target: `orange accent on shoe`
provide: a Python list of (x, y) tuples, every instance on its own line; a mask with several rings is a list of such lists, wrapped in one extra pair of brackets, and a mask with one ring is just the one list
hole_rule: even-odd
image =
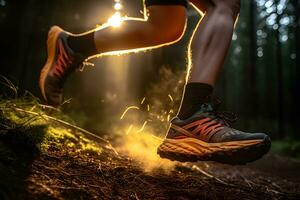
[(57, 62), (54, 70), (54, 74), (58, 76), (61, 76), (64, 72), (66, 64), (67, 65), (71, 63), (71, 61), (67, 53), (66, 52), (62, 43), (62, 41), (59, 41), (58, 43), (58, 47), (59, 53)]
[(183, 135), (179, 136), (177, 136), (173, 139), (183, 139), (188, 137), (184, 135)]
[(47, 44), (47, 48), (48, 56), (47, 60), (41, 71), (39, 82), (39, 86), (43, 97), (47, 102), (48, 100), (46, 95), (45, 86), (45, 81), (48, 74), (53, 75), (51, 71), (51, 67), (52, 65), (55, 60), (56, 44), (57, 38), (58, 40), (59, 34), (63, 31), (57, 26), (53, 26), (50, 30), (48, 34)]
[(222, 127), (222, 125), (213, 120), (212, 121), (208, 121), (205, 123), (199, 124), (192, 132), (193, 134), (197, 134), (201, 135), (202, 134), (206, 135), (210, 133), (212, 131), (216, 132), (216, 131), (220, 129), (217, 129)]
[[(200, 139), (205, 140), (203, 141), (208, 141), (212, 135), (213, 135), (217, 132), (223, 129), (223, 125), (210, 118), (207, 117), (200, 120), (198, 120), (184, 126), (179, 130), (178, 131), (186, 135), (187, 133), (188, 132), (189, 132), (189, 135), (198, 135)], [(194, 127), (197, 127), (192, 130), (193, 131), (189, 131), (187, 130)], [(184, 129), (185, 129), (185, 131), (181, 130)], [(186, 133), (183, 133), (184, 132)]]
[(212, 120), (209, 118), (203, 118), (205, 119), (198, 120), (184, 126), (183, 127), (184, 129), (188, 129), (198, 125), (206, 122)]

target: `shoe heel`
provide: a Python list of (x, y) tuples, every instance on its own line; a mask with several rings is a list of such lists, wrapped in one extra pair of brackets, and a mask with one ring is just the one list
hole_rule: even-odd
[(47, 101), (47, 97), (46, 95), (44, 86), (46, 78), (50, 70), (55, 58), (56, 49), (57, 41), (59, 35), (63, 30), (57, 26), (52, 26), (48, 33), (47, 46), (47, 60), (41, 71), (40, 76), (39, 82), (39, 86), (41, 91), (42, 97), (43, 97), (45, 101)]

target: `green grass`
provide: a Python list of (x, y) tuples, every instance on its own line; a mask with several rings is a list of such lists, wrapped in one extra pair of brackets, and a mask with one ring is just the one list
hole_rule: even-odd
[(89, 154), (100, 154), (102, 149), (93, 141), (86, 138), (82, 131), (74, 126), (74, 122), (67, 115), (63, 114), (60, 110), (53, 107), (41, 104), (39, 99), (37, 98), (29, 92), (25, 92), (25, 94), (20, 97), (18, 93), (18, 87), (14, 85), (14, 83), (0, 74), (0, 146), (0, 155), (4, 160), (13, 156), (17, 152), (29, 152), (29, 154), (39, 153), (48, 151), (51, 147), (68, 149), (73, 151), (86, 153)]
[[(102, 149), (94, 142), (88, 139), (77, 130), (71, 129), (58, 121), (55, 121), (55, 119), (63, 121), (70, 124), (73, 124), (72, 120), (58, 110), (54, 108), (40, 104), (38, 99), (28, 94), (22, 98), (6, 99), (0, 99), (0, 155), (8, 154), (9, 150), (6, 145), (24, 150), (38, 152), (48, 151), (50, 147), (61, 148), (66, 148), (74, 151), (87, 153), (100, 154)], [(48, 119), (49, 115), (53, 119)]]
[(272, 147), (271, 150), (272, 152), (287, 156), (295, 158), (299, 160), (300, 160), (300, 141), (298, 140), (288, 139), (286, 139), (284, 140), (273, 141), (272, 143)]

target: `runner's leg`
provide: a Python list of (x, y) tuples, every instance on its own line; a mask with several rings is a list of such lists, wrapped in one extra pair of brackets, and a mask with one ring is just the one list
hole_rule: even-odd
[[(188, 82), (199, 82), (214, 85), (216, 81), (221, 68), (223, 64), (230, 45), (234, 28), (234, 24), (238, 15), (240, 6), (240, 0), (189, 0), (200, 9), (206, 8), (204, 11), (205, 15), (199, 22), (192, 37), (189, 50), (189, 67), (190, 69), (188, 77)], [(201, 6), (201, 2), (204, 2), (205, 6)]]
[(56, 106), (60, 105), (63, 101), (63, 86), (69, 75), (78, 68), (85, 59), (96, 54), (110, 53), (115, 51), (126, 50), (135, 50), (141, 48), (146, 49), (158, 47), (173, 43), (180, 39), (184, 32), (186, 21), (186, 7), (177, 3), (186, 0), (168, 0), (172, 4), (162, 5), (158, 2), (154, 0), (147, 0), (148, 4), (147, 9), (147, 18), (143, 19), (128, 19), (124, 21), (121, 27), (114, 27), (107, 25), (97, 29), (81, 34), (76, 35), (65, 31), (57, 26), (51, 28), (48, 35), (47, 45), (48, 57), (41, 71), (39, 84), (43, 98), (49, 104)]
[(86, 54), (86, 56), (90, 56), (94, 54), (109, 53), (109, 52), (125, 50), (133, 50), (141, 48), (145, 49), (158, 47), (176, 42), (180, 39), (184, 32), (186, 21), (186, 7), (179, 5), (152, 5), (147, 8), (147, 17), (143, 18), (129, 18), (123, 21), (120, 27), (115, 27), (107, 25), (91, 31), (84, 34), (69, 36), (69, 46), (76, 52)]
[(219, 73), (221, 69), (231, 41), (235, 21), (239, 12), (240, 0), (189, 0), (195, 6), (197, 10), (201, 11), (204, 15), (197, 25), (190, 41), (188, 57), (189, 62), (187, 82), (178, 115), (179, 119), (186, 119), (196, 112), (202, 104), (208, 102), (213, 91), (213, 87), (217, 79)]

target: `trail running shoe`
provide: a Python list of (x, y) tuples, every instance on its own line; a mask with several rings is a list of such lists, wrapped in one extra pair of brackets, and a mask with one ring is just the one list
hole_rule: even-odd
[(47, 60), (42, 70), (41, 69), (39, 84), (42, 96), (46, 102), (50, 105), (56, 106), (60, 105), (63, 101), (63, 86), (66, 80), (71, 73), (80, 66), (84, 59), (81, 55), (77, 54), (71, 49), (69, 48), (67, 43), (67, 39), (70, 34), (64, 31), (57, 26), (53, 26), (50, 30), (48, 34), (47, 46), (48, 56)]
[(248, 133), (237, 130), (230, 127), (224, 114), (218, 113), (212, 104), (203, 104), (200, 110), (186, 120), (181, 120), (175, 117), (172, 121), (166, 137), (163, 142), (159, 147), (157, 153), (163, 158), (184, 162), (209, 161), (215, 161), (228, 164), (245, 164), (249, 162), (254, 161), (260, 158), (269, 151), (271, 144), (270, 137), (263, 133)]

